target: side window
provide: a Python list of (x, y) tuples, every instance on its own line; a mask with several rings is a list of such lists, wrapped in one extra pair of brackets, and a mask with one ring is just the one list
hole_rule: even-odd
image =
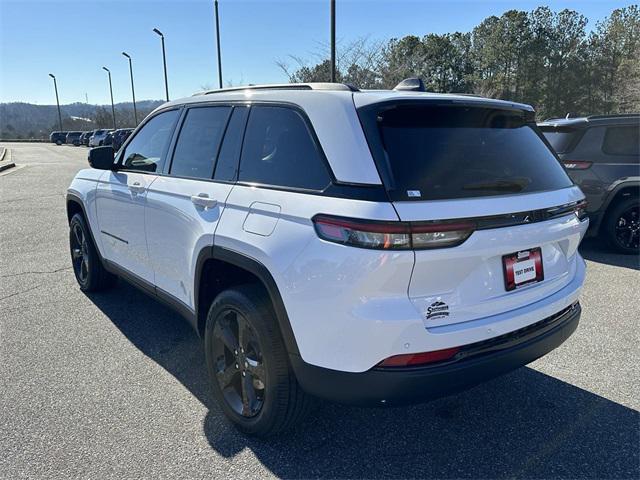
[(245, 106), (236, 106), (233, 111), (232, 116), (228, 124), (215, 168), (214, 179), (224, 181), (236, 181), (238, 165), (246, 121), (249, 111), (249, 107)]
[(603, 146), (603, 152), (612, 155), (621, 155), (636, 156), (640, 154), (640, 126), (621, 126), (619, 127), (608, 127), (606, 131)]
[(150, 172), (160, 172), (162, 169), (165, 152), (170, 141), (175, 123), (179, 115), (179, 110), (171, 110), (157, 115), (147, 122), (131, 141), (127, 146), (121, 157), (121, 170), (132, 170)]
[(171, 175), (186, 177), (208, 179), (212, 178), (215, 163), (223, 133), (232, 107), (202, 107), (189, 109), (181, 128), (174, 152), (170, 171)]
[(240, 165), (239, 180), (267, 185), (318, 190), (324, 189), (331, 181), (319, 151), (302, 116), (294, 110), (287, 107), (253, 106), (250, 113), (244, 140)]

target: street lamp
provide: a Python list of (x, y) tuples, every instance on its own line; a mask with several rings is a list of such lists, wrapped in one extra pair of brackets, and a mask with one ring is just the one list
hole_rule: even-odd
[(336, 83), (336, 60), (335, 37), (335, 0), (330, 0), (330, 17), (331, 15), (330, 23), (331, 25), (330, 30), (330, 38), (331, 60), (331, 82)]
[(135, 125), (137, 126), (138, 123), (137, 118), (137, 113), (135, 96), (134, 83), (132, 67), (132, 59), (130, 55), (125, 52), (122, 52), (122, 55), (126, 57), (128, 60), (130, 71), (131, 84), (133, 101), (133, 105), (134, 115)]
[(167, 72), (166, 57), (164, 37), (162, 33), (159, 29), (155, 28), (152, 30), (161, 37), (162, 48), (163, 60), (164, 70), (165, 86), (166, 96), (166, 100), (169, 101), (168, 83), (167, 76)]
[(60, 106), (59, 101), (57, 86), (56, 78), (53, 74), (49, 73), (49, 76), (53, 79), (55, 92), (56, 96), (57, 109), (59, 120), (59, 125), (60, 131), (63, 131), (62, 123)]
[(221, 58), (220, 35), (219, 19), (218, 8), (218, 0), (215, 0), (214, 4), (215, 10), (216, 33), (217, 43), (217, 54), (218, 68), (219, 88), (223, 88), (222, 81), (222, 73)]
[(113, 125), (114, 131), (117, 127), (116, 126), (116, 121), (114, 104), (113, 97), (112, 88), (112, 84), (110, 70), (106, 67), (103, 66), (102, 69), (105, 70), (108, 74), (111, 101), (112, 111), (113, 121)]

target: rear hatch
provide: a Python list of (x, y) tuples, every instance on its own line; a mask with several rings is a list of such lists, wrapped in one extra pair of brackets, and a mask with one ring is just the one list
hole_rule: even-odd
[(415, 264), (408, 291), (410, 298), (423, 314), (426, 327), (441, 326), (488, 317), (534, 303), (560, 290), (572, 280), (576, 272), (577, 248), (588, 224), (583, 219), (583, 194), (571, 181), (535, 125), (532, 109), (494, 102), (437, 100), (432, 97), (424, 100), (408, 99), (359, 105), (358, 112), (381, 176), (400, 219), (426, 231), (437, 231), (440, 225), (444, 226), (442, 236), (444, 248), (415, 249)]

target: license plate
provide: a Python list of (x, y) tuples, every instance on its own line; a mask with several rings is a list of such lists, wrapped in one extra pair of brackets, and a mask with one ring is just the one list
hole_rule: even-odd
[(503, 256), (503, 265), (505, 284), (506, 291), (510, 291), (525, 285), (542, 281), (544, 278), (541, 248), (535, 248), (506, 255)]

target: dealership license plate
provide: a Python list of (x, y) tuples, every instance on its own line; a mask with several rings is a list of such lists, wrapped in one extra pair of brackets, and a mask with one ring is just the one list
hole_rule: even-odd
[(503, 256), (503, 266), (506, 290), (510, 291), (525, 285), (542, 281), (544, 277), (541, 248), (535, 248), (506, 255)]

